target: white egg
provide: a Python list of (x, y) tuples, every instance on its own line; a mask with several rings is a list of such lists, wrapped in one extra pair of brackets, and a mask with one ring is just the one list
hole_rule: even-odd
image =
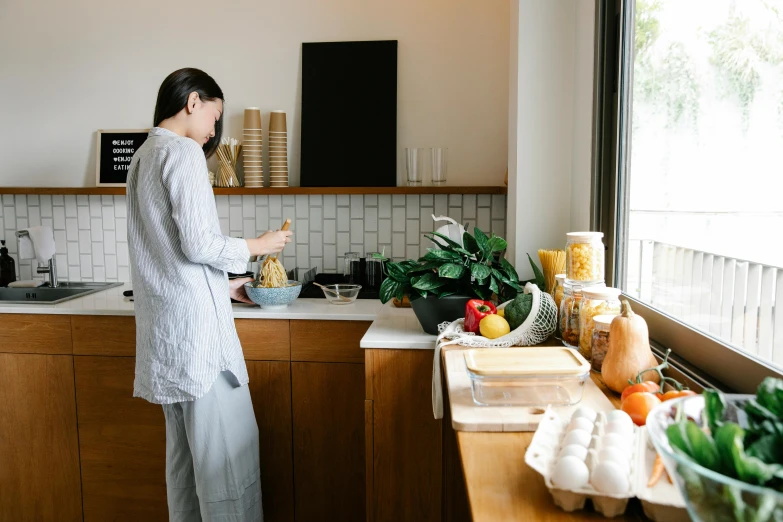
[(621, 450), (627, 453), (630, 449), (632, 441), (630, 437), (623, 436), (616, 433), (609, 433), (604, 435), (601, 439), (601, 447), (604, 448), (609, 447), (613, 447)]
[(558, 460), (553, 471), (552, 477), (552, 481), (554, 485), (560, 488), (568, 490), (574, 490), (579, 489), (587, 484), (589, 479), (589, 471), (585, 462), (574, 456), (564, 456)]
[(572, 420), (576, 418), (585, 418), (592, 423), (596, 421), (597, 413), (593, 409), (586, 407), (580, 407), (574, 412), (572, 416)]
[(618, 422), (622, 422), (631, 425), (633, 424), (631, 417), (625, 412), (621, 410), (613, 410), (605, 413), (606, 417), (607, 423)]
[(583, 417), (579, 417), (571, 420), (567, 430), (581, 429), (589, 433), (592, 433), (594, 426), (593, 422)]
[(594, 487), (600, 492), (612, 495), (618, 495), (628, 492), (629, 486), (629, 480), (628, 476), (616, 462), (606, 460), (598, 463), (592, 473), (591, 482)]
[(586, 448), (590, 445), (591, 439), (591, 433), (581, 429), (575, 429), (567, 433), (563, 441), (563, 446), (567, 446), (573, 444), (581, 445)]
[(581, 460), (585, 462), (588, 452), (586, 447), (576, 444), (571, 444), (563, 447), (558, 456), (560, 458), (567, 456), (575, 456)]
[(614, 433), (622, 436), (633, 437), (633, 423), (626, 423), (618, 420), (607, 423), (604, 428), (604, 433)]
[(619, 465), (626, 474), (630, 473), (630, 463), (629, 456), (627, 452), (614, 447), (605, 447), (598, 452), (598, 462), (610, 461)]

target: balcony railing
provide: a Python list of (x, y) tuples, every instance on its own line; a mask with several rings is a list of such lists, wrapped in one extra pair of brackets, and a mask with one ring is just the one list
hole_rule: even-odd
[(650, 240), (631, 240), (629, 245), (627, 290), (629, 294), (685, 322), (778, 366), (783, 367), (783, 268), (766, 265)]

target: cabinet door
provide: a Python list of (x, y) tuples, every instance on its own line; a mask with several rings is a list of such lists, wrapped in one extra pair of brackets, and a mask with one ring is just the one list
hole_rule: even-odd
[(70, 522), (82, 519), (77, 433), (76, 426), (76, 406), (74, 398), (73, 359), (71, 355), (46, 355), (0, 354), (0, 437), (0, 521)]
[(249, 385), (259, 432), (263, 507), (265, 522), (290, 522), (294, 520), (294, 492), (292, 442), (291, 381), (290, 362), (246, 361), (250, 380)]
[(344, 522), (365, 520), (365, 434), (364, 365), (348, 363), (314, 363), (294, 362), (292, 366), (292, 384), (294, 439), (294, 469), (296, 502), (296, 518), (298, 522), (332, 520)]
[(165, 522), (168, 518), (165, 477), (165, 426), (162, 408), (132, 396), (135, 364), (135, 357), (75, 356), (75, 363), (80, 452), (82, 472), (85, 522), (126, 521)]

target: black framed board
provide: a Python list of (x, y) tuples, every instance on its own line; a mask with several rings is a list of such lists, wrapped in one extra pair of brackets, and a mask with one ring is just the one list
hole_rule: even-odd
[(125, 186), (129, 167), (134, 154), (147, 138), (150, 129), (141, 129), (137, 130), (97, 130), (96, 177), (96, 186)]

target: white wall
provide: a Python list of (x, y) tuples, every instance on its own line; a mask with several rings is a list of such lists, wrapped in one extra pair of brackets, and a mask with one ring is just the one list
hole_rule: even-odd
[(241, 137), (243, 107), (261, 106), (267, 126), (269, 110), (284, 109), (289, 115), (289, 159), (292, 184), (298, 184), (299, 157), (300, 50), (302, 42), (389, 39), (399, 39), (398, 122), (398, 173), (403, 180), (403, 146), (449, 146), (449, 185), (501, 185), (507, 162), (509, 43), (509, 0), (312, 0), (209, 2), (202, 0), (137, 0), (131, 3), (94, 0), (0, 1), (0, 99), (4, 100), (0, 130), (0, 186), (93, 186), (96, 129), (150, 127), (158, 87), (166, 74), (187, 65), (204, 69), (216, 79), (226, 94), (226, 135)]
[(509, 130), (509, 186), (507, 236), (510, 244), (509, 253), (523, 277), (532, 277), (532, 272), (527, 261), (527, 252), (536, 260), (538, 248), (563, 248), (567, 231), (588, 228), (589, 222), (593, 54), (594, 0), (513, 0), (511, 8)]

